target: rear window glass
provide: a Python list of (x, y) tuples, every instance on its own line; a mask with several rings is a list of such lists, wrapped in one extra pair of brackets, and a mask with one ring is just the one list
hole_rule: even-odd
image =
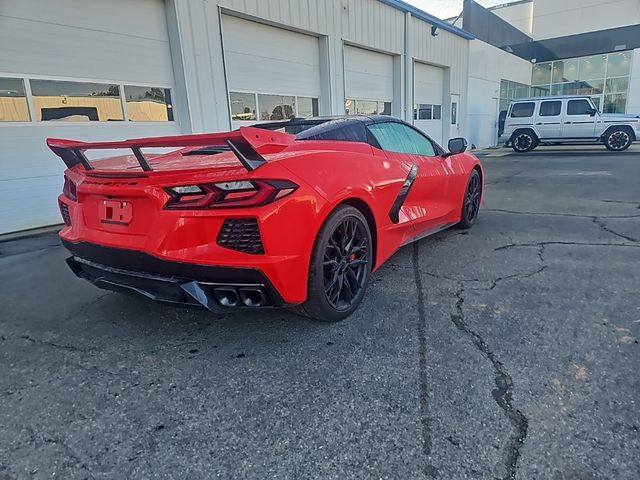
[(540, 109), (539, 116), (556, 116), (560, 114), (562, 102), (560, 101), (543, 101), (540, 105)]
[(517, 103), (513, 104), (510, 116), (514, 118), (532, 117), (535, 105), (534, 102), (527, 102), (523, 103)]

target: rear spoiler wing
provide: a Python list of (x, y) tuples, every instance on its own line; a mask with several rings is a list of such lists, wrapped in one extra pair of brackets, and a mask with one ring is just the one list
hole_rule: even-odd
[(206, 147), (211, 150), (224, 151), (232, 151), (247, 170), (252, 171), (266, 163), (266, 159), (260, 153), (276, 153), (290, 145), (296, 140), (294, 135), (252, 127), (240, 127), (240, 129), (229, 132), (198, 134), (132, 139), (122, 141), (88, 142), (74, 140), (50, 138), (46, 140), (48, 146), (56, 155), (60, 157), (69, 169), (80, 163), (87, 171), (95, 169), (84, 152), (93, 149), (131, 149), (140, 166), (145, 172), (154, 171), (142, 152), (141, 148), (186, 147)]

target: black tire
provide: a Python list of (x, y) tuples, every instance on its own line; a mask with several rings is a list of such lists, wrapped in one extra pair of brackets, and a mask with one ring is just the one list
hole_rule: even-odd
[(514, 133), (512, 137), (511, 145), (513, 150), (518, 153), (524, 153), (532, 150), (538, 145), (539, 141), (536, 135), (533, 131), (529, 130), (519, 130)]
[(315, 240), (309, 270), (307, 301), (299, 307), (299, 313), (318, 320), (333, 322), (343, 320), (354, 312), (362, 301), (367, 287), (372, 267), (373, 249), (372, 238), (368, 223), (360, 211), (350, 205), (343, 205), (336, 208), (325, 221)]
[(631, 144), (633, 140), (633, 133), (629, 127), (614, 127), (607, 131), (603, 137), (603, 143), (608, 150), (617, 152), (626, 150)]
[(458, 228), (467, 229), (471, 228), (476, 222), (479, 212), (480, 204), (482, 196), (482, 183), (479, 172), (475, 169), (471, 172), (463, 200), (460, 222), (456, 225)]

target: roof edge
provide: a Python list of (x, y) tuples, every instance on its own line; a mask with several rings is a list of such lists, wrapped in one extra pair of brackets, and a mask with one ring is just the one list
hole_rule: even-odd
[(380, 2), (399, 10), (410, 14), (415, 17), (437, 27), (466, 39), (471, 40), (475, 39), (474, 35), (464, 30), (434, 16), (401, 0), (379, 0)]

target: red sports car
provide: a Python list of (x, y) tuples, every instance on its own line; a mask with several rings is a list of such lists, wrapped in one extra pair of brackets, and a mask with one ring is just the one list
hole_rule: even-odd
[[(352, 314), (362, 300), (371, 273), (403, 245), (454, 225), (469, 229), (477, 219), (483, 188), (483, 168), (478, 158), (465, 152), (465, 139), (451, 139), (448, 153), (412, 125), (388, 116), (365, 116), (359, 117), (298, 119), (252, 126), (229, 132), (90, 143), (59, 139), (47, 139), (48, 146), (65, 162), (64, 188), (58, 202), (65, 225), (59, 235), (71, 254), (66, 263), (79, 276), (102, 288), (139, 294), (158, 301), (190, 306), (202, 306), (217, 313), (231, 307), (253, 308), (295, 305), (305, 315), (321, 320), (338, 321)], [(128, 149), (132, 154), (90, 161), (85, 152), (92, 149)], [(169, 153), (157, 153), (157, 147), (173, 147)], [(141, 150), (155, 147), (156, 153)]]

